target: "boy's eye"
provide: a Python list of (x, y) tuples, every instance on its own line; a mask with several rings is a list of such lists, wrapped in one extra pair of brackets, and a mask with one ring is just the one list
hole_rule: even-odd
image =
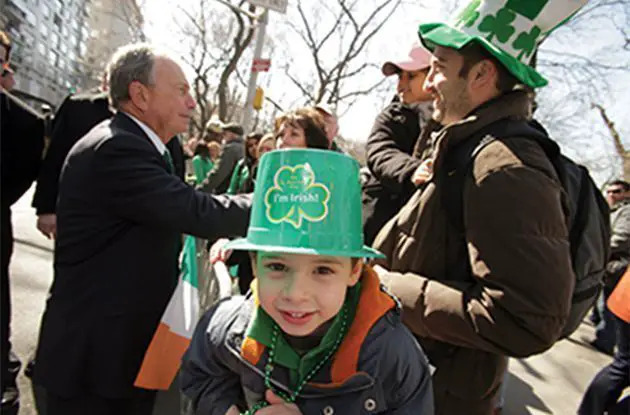
[(334, 274), (335, 272), (332, 268), (325, 266), (320, 266), (316, 268), (316, 273), (322, 275), (327, 275)]
[(274, 262), (270, 262), (272, 263), (268, 263), (264, 264), (264, 267), (271, 271), (276, 272), (280, 272), (288, 270), (285, 264)]

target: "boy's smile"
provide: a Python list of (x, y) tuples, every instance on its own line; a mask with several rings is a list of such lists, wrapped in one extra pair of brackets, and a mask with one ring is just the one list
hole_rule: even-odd
[(310, 255), (257, 252), (257, 258), (253, 260), (253, 267), (257, 280), (258, 287), (257, 291), (260, 305), (286, 334), (299, 337), (311, 335), (323, 324), (336, 316), (344, 303), (347, 289), (358, 281), (361, 271), (361, 263), (353, 267), (351, 259), (346, 257), (334, 257)]
[(304, 325), (308, 323), (316, 312), (293, 312), (289, 311), (279, 310), (281, 315), (284, 319), (286, 321), (290, 324), (295, 325)]

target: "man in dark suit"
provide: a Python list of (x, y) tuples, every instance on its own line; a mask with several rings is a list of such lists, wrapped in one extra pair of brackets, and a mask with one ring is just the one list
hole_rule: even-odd
[(44, 122), (42, 117), (5, 89), (13, 83), (6, 80), (6, 76), (12, 76), (12, 72), (0, 75), (0, 190), (1, 239), (0, 243), (1, 257), (0, 317), (1, 321), (0, 334), (1, 339), (0, 350), (0, 376), (2, 396), (2, 407), (1, 411), (2, 415), (17, 414), (19, 406), (19, 397), (16, 382), (16, 378), (21, 366), (20, 361), (11, 353), (10, 333), (11, 303), (9, 277), (9, 266), (13, 248), (13, 238), (11, 218), (11, 207), (28, 189), (37, 176), (44, 144)]
[(195, 104), (183, 71), (174, 61), (144, 44), (126, 46), (115, 53), (108, 69), (110, 102), (117, 111), (115, 116), (94, 128), (73, 147), (67, 157), (61, 174), (57, 210), (58, 229), (55, 251), (55, 274), (42, 324), (36, 360), (35, 382), (47, 389), (47, 415), (99, 414), (151, 414), (156, 392), (137, 388), (133, 384), (144, 355), (176, 283), (177, 253), (181, 232), (207, 238), (244, 234), (247, 226), (250, 202), (245, 198), (218, 197), (195, 191), (175, 176), (172, 157), (165, 144), (172, 137), (186, 130)]
[[(113, 113), (109, 107), (106, 81), (103, 86), (87, 92), (69, 95), (62, 103), (55, 115), (53, 125), (51, 141), (39, 174), (32, 204), (38, 216), (37, 229), (49, 238), (54, 238), (56, 234), (56, 205), (58, 193), (58, 183), (63, 163), (72, 146), (95, 126), (101, 122), (112, 117)], [(184, 180), (184, 168), (183, 153), (178, 139), (172, 139), (166, 145), (173, 157), (176, 173)]]

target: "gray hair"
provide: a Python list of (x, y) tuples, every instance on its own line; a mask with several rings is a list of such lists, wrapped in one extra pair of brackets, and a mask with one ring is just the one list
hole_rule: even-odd
[(120, 109), (120, 104), (130, 100), (129, 90), (129, 86), (133, 81), (137, 81), (144, 85), (152, 85), (154, 81), (154, 70), (155, 59), (164, 55), (157, 51), (154, 46), (146, 43), (136, 43), (121, 47), (113, 55), (107, 67), (108, 80), (109, 86), (109, 100), (112, 107), (116, 109)]

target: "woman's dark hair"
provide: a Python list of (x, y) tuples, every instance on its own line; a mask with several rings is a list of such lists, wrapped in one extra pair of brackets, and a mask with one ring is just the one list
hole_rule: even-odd
[(209, 158), (210, 156), (208, 146), (206, 142), (205, 141), (201, 141), (197, 143), (197, 144), (194, 151), (194, 156), (199, 155), (204, 158)]
[(325, 132), (325, 126), (323, 116), (313, 108), (307, 107), (285, 113), (275, 119), (275, 133), (278, 134), (282, 125), (286, 123), (292, 126), (301, 127), (304, 131), (306, 144), (308, 148), (325, 149), (329, 149), (329, 142)]
[(263, 134), (258, 132), (251, 132), (253, 133), (249, 133), (246, 137), (246, 140), (254, 139), (255, 140), (258, 142), (263, 136)]
[(252, 132), (247, 135), (245, 141), (245, 156), (247, 165), (251, 168), (255, 163), (256, 161), (249, 153), (248, 149), (249, 147), (249, 141), (254, 140), (256, 144), (253, 150), (257, 152), (258, 144), (260, 141), (263, 135), (262, 133)]

